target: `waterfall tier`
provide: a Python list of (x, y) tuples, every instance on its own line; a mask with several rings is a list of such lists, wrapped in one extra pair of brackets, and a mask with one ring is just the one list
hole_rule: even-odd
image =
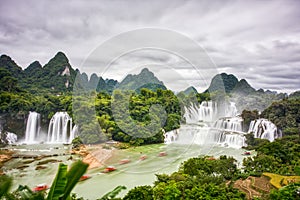
[(200, 121), (209, 122), (213, 121), (216, 116), (217, 110), (217, 108), (216, 103), (215, 103), (211, 101), (203, 101), (200, 105), (194, 104), (188, 107), (185, 107), (185, 111), (184, 116), (185, 119), (187, 124), (192, 124), (196, 123)]
[(178, 137), (178, 129), (177, 129), (164, 133), (164, 142), (165, 144), (169, 144), (176, 141)]
[(201, 121), (206, 122), (212, 122), (216, 120), (220, 117), (233, 117), (237, 116), (237, 109), (234, 102), (227, 103), (220, 105), (219, 106), (216, 102), (210, 101), (203, 101), (200, 105), (196, 104), (193, 104), (184, 108), (185, 111), (184, 116), (185, 119), (187, 124), (193, 124), (197, 123)]
[(213, 124), (213, 128), (214, 128), (225, 131), (240, 132), (242, 132), (242, 127), (243, 119), (240, 117), (233, 117), (229, 118), (222, 118), (218, 120)]
[(33, 143), (37, 142), (38, 139), (40, 134), (40, 129), (41, 129), (40, 125), (41, 117), (40, 119), (40, 114), (36, 112), (29, 112), (29, 115), (27, 121), (25, 136), (25, 143), (30, 144), (28, 143)]
[(182, 125), (181, 128), (176, 130), (165, 133), (165, 143), (170, 143), (183, 144), (187, 145), (194, 144), (204, 146), (222, 145), (223, 146), (235, 148), (240, 148), (244, 146), (246, 146), (244, 134), (234, 133), (230, 133), (225, 131), (221, 131), (214, 129), (213, 129), (206, 127), (202, 127), (195, 125)]
[(238, 111), (234, 102), (230, 102), (228, 107), (227, 105), (225, 108), (225, 117), (233, 117), (237, 116), (238, 112)]
[(68, 114), (67, 112), (57, 112), (51, 119), (49, 124), (48, 133), (48, 137), (47, 142), (52, 143), (71, 143), (71, 142), (74, 138), (73, 132), (72, 129), (72, 119)]
[(267, 139), (272, 142), (273, 141), (277, 138), (283, 137), (282, 136), (281, 131), (277, 128), (275, 124), (274, 124), (270, 121), (266, 119), (260, 118), (262, 119), (259, 119), (251, 121), (249, 128), (248, 133), (253, 133), (255, 138)]

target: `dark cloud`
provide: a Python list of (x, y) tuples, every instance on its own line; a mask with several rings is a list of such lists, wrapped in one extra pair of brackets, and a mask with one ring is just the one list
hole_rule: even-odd
[[(257, 88), (264, 88), (269, 89), (276, 88), (281, 91), (290, 92), (300, 88), (299, 74), (300, 54), (300, 10), (299, 12), (300, 2), (296, 0), (252, 1), (224, 0), (210, 1), (186, 1), (182, 0), (168, 1), (108, 1), (85, 1), (81, 0), (67, 1), (2, 0), (0, 7), (0, 53), (10, 55), (21, 67), (26, 67), (35, 60), (39, 60), (44, 65), (58, 50), (66, 53), (74, 67), (91, 73), (105, 67), (106, 63), (103, 59), (89, 58), (89, 54), (105, 41), (123, 32), (139, 28), (152, 27), (174, 30), (194, 40), (203, 47), (216, 65), (216, 71), (231, 73), (248, 80), (250, 84)], [(172, 78), (166, 71), (160, 70), (160, 78), (171, 84), (174, 90), (182, 89), (181, 85), (196, 84), (198, 90), (203, 91), (206, 86), (195, 74), (187, 62), (176, 56), (146, 52), (140, 52), (127, 59), (118, 60), (113, 68), (106, 72), (107, 77), (121, 79), (130, 71), (136, 71), (137, 66), (149, 64), (163, 64), (177, 70), (183, 78), (176, 76)], [(193, 50), (183, 43), (177, 42), (169, 44), (170, 46), (179, 47), (192, 54)], [(214, 75), (211, 73), (203, 74), (203, 79), (209, 80)], [(120, 48), (129, 46), (131, 41), (119, 43)], [(202, 58), (196, 52), (194, 57)], [(204, 65), (197, 67), (208, 68)], [(82, 62), (87, 65), (82, 67)], [(166, 44), (169, 41), (161, 41)]]

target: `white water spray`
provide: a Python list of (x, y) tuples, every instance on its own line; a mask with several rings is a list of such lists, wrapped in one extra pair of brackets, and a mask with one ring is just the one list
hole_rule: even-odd
[(28, 144), (37, 142), (38, 138), (39, 138), (41, 126), (40, 128), (40, 123), (41, 117), (40, 119), (40, 114), (36, 112), (29, 112), (29, 114), (26, 127), (25, 138), (25, 143), (27, 143)]
[(49, 125), (47, 142), (52, 143), (72, 143), (70, 142), (74, 139), (74, 135), (72, 133), (72, 119), (68, 114), (67, 112), (57, 112), (51, 119)]
[(262, 119), (259, 119), (251, 121), (249, 128), (248, 133), (253, 133), (255, 138), (267, 139), (272, 142), (273, 141), (277, 138), (283, 137), (282, 136), (281, 131), (277, 128), (275, 124), (274, 124), (270, 121), (266, 119), (260, 118)]

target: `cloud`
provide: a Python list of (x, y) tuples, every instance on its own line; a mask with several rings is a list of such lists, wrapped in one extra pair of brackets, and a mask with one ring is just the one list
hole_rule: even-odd
[[(268, 89), (277, 88), (281, 91), (290, 91), (300, 89), (299, 74), (300, 52), (300, 26), (298, 22), (300, 17), (300, 2), (295, 0), (253, 1), (223, 0), (211, 1), (185, 1), (181, 0), (169, 1), (153, 1), (149, 2), (139, 1), (87, 1), (75, 0), (71, 2), (65, 1), (33, 1), (2, 0), (0, 8), (0, 53), (10, 55), (23, 69), (36, 59), (44, 64), (59, 51), (65, 52), (73, 66), (89, 73), (96, 69), (102, 71), (105, 66), (103, 59), (92, 58), (88, 57), (99, 45), (120, 33), (140, 28), (151, 27), (167, 29), (176, 31), (190, 38), (202, 46), (213, 61), (217, 65), (217, 69), (212, 71), (232, 73), (239, 77), (248, 80), (250, 84), (257, 88), (264, 88)], [(146, 52), (142, 52), (127, 59), (117, 60), (115, 68), (111, 68), (107, 74), (109, 78), (123, 79), (127, 72), (148, 64), (155, 64), (173, 66), (182, 77), (173, 78), (162, 69), (159, 78), (169, 83), (173, 90), (182, 90), (185, 82), (194, 83), (199, 91), (203, 91), (206, 87), (190, 68), (189, 64), (176, 56)], [(171, 42), (169, 46), (179, 47), (192, 55), (193, 49), (183, 43)], [(121, 49), (130, 46), (131, 41), (119, 43)], [(210, 80), (214, 74), (209, 72), (201, 78)], [(167, 44), (168, 40), (160, 42)], [(200, 56), (195, 53), (192, 57)], [(82, 66), (83, 62), (88, 66)], [(84, 62), (88, 58), (88, 62)]]

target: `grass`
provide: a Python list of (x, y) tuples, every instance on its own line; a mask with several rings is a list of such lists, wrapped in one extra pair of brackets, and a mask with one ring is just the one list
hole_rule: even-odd
[(270, 183), (275, 187), (278, 189), (293, 182), (300, 183), (300, 176), (284, 176), (272, 173), (263, 173), (263, 175), (270, 178)]

